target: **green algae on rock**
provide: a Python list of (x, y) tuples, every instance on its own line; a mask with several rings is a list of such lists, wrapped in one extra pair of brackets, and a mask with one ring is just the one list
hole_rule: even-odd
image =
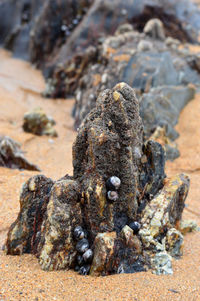
[[(6, 246), (6, 254), (20, 254), (26, 252), (34, 253), (39, 259), (39, 263), (44, 270), (66, 269), (73, 268), (81, 274), (102, 275), (109, 275), (115, 273), (133, 273), (151, 268), (158, 274), (172, 273), (171, 264), (171, 255), (176, 257), (181, 255), (182, 245), (182, 236), (176, 228), (180, 221), (189, 187), (189, 178), (184, 175), (178, 175), (170, 179), (166, 179), (165, 170), (165, 156), (161, 145), (153, 141), (143, 142), (143, 127), (139, 112), (139, 105), (133, 89), (125, 83), (119, 83), (112, 89), (107, 89), (98, 96), (96, 107), (86, 117), (80, 128), (73, 146), (73, 162), (74, 172), (72, 177), (67, 175), (58, 181), (54, 182), (43, 176), (32, 178), (24, 185), (20, 199), (21, 204), (19, 216), (9, 231)], [(108, 195), (108, 191), (116, 193), (117, 197), (111, 200)], [(87, 262), (86, 252), (90, 253), (90, 262)], [(76, 236), (76, 229), (81, 229), (81, 235)], [(38, 207), (43, 209), (38, 215)], [(110, 181), (114, 177), (115, 185)], [(137, 232), (135, 229), (133, 225), (137, 225)], [(117, 190), (115, 186), (117, 180)]]

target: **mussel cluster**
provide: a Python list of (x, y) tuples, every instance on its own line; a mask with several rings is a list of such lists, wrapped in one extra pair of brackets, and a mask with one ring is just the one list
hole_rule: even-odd
[(78, 252), (77, 256), (76, 261), (75, 271), (82, 275), (86, 275), (89, 274), (90, 269), (90, 265), (93, 257), (93, 252), (91, 248), (90, 250), (89, 242), (87, 238), (87, 233), (81, 226), (77, 226), (74, 230), (74, 237), (77, 242), (76, 247), (77, 252)]

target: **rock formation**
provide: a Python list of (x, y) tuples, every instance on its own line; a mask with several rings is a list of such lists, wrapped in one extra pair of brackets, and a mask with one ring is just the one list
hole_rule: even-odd
[(7, 136), (0, 136), (0, 166), (11, 168), (25, 169), (30, 170), (36, 171), (40, 171), (40, 169), (35, 165), (31, 163), (24, 157), (23, 153), (20, 148), (20, 144), (9, 137)]
[(52, 117), (46, 115), (46, 113), (40, 108), (35, 108), (35, 109), (29, 112), (25, 113), (23, 123), (23, 128), (25, 132), (29, 132), (39, 136), (43, 135), (47, 135), (55, 137), (59, 136), (53, 126), (56, 124)]
[(183, 236), (177, 229), (182, 213), (189, 186), (189, 178), (184, 175), (177, 175), (171, 179), (167, 179), (164, 171), (165, 161), (163, 147), (158, 143), (153, 141), (143, 142), (143, 127), (139, 112), (139, 105), (133, 89), (125, 83), (119, 83), (112, 89), (103, 91), (98, 97), (95, 108), (89, 113), (79, 130), (73, 148), (73, 162), (74, 172), (72, 177), (67, 175), (61, 179), (55, 182), (41, 175), (31, 178), (24, 184), (20, 198), (20, 212), (17, 219), (10, 228), (5, 247), (7, 254), (17, 255), (26, 252), (32, 253), (36, 255), (42, 268), (46, 270), (65, 269), (73, 268), (81, 274), (102, 275), (107, 275), (115, 273), (131, 273), (152, 268), (156, 274), (172, 273), (171, 262), (171, 256), (177, 257), (182, 254)]

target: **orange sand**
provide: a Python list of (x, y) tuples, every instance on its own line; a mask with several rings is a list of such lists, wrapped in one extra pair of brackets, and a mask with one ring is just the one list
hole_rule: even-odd
[[(111, 300), (141, 301), (148, 300), (181, 300), (200, 301), (200, 232), (189, 234), (185, 236), (184, 256), (179, 260), (173, 260), (173, 266), (174, 274), (169, 276), (154, 276), (151, 271), (134, 274), (123, 274), (106, 277), (93, 278), (88, 276), (82, 277), (71, 271), (46, 272), (41, 270), (36, 258), (32, 255), (14, 256), (7, 256), (0, 250), (0, 300), (14, 301), (19, 300), (68, 300), (92, 301)], [(72, 154), (71, 147), (76, 134), (73, 130), (73, 120), (70, 115), (73, 105), (73, 100), (53, 100), (40, 98), (40, 93), (44, 88), (44, 81), (39, 71), (35, 70), (27, 63), (11, 58), (7, 52), (0, 49), (0, 134), (6, 134), (20, 142), (27, 158), (40, 167), (46, 176), (57, 179), (67, 173), (72, 174)], [(187, 202), (188, 206), (184, 211), (184, 218), (195, 219), (200, 226), (200, 188), (199, 184), (200, 180), (200, 95), (183, 110), (177, 130), (182, 134), (178, 140), (181, 157), (174, 162), (167, 163), (167, 174), (170, 175), (181, 172), (187, 172), (191, 179), (191, 187)], [(5, 168), (0, 168), (0, 248), (4, 243), (9, 226), (15, 219), (19, 210), (19, 193), (22, 183), (37, 172), (12, 170)], [(57, 121), (56, 128), (59, 134), (59, 138), (39, 137), (30, 134), (24, 133), (21, 127), (24, 112), (37, 106), (40, 106)]]

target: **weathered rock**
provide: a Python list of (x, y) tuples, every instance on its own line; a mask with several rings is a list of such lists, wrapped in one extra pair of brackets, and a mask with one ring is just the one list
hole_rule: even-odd
[(195, 89), (190, 86), (185, 87), (179, 86), (163, 86), (157, 88), (151, 89), (149, 93), (144, 93), (140, 100), (140, 114), (143, 120), (144, 128), (146, 139), (149, 138), (157, 126), (164, 127), (166, 130), (166, 136), (172, 140), (178, 137), (176, 133), (174, 136), (174, 131), (173, 127), (177, 124), (181, 110), (185, 107), (188, 102), (194, 97)]
[(42, 175), (31, 177), (23, 186), (22, 191), (20, 197), (20, 211), (18, 216), (15, 222), (11, 226), (9, 230), (7, 239), (6, 244), (6, 253), (12, 255), (19, 255), (25, 253), (33, 253), (37, 250), (37, 246), (39, 241), (41, 229), (41, 225), (43, 221), (49, 199), (51, 189), (53, 185), (53, 180), (49, 179)]
[(187, 196), (189, 187), (189, 178), (185, 175), (181, 174), (173, 177), (167, 180), (163, 188), (160, 193), (147, 204), (141, 215), (141, 222), (143, 226), (139, 233), (145, 241), (145, 235), (143, 233), (144, 229), (149, 231), (150, 235), (156, 239), (163, 231), (163, 233), (168, 229), (172, 228), (177, 225), (178, 221), (180, 221), (184, 207), (184, 201)]
[(166, 246), (166, 250), (169, 252), (172, 257), (180, 257), (182, 255), (183, 243), (183, 236), (177, 229), (173, 228), (172, 228), (167, 232), (166, 239), (166, 243), (165, 241)]
[(159, 275), (168, 275), (173, 274), (172, 265), (172, 257), (168, 254), (165, 252), (159, 252), (161, 253), (157, 253), (151, 260), (151, 266), (153, 270), (153, 273)]
[(82, 223), (82, 219), (80, 206), (79, 199), (80, 195), (79, 186), (77, 182), (73, 180), (68, 179), (64, 180), (57, 181), (52, 188), (51, 194), (47, 208), (46, 216), (46, 220), (44, 220), (41, 229), (41, 237), (37, 252), (39, 257), (39, 262), (43, 270), (49, 270), (68, 269), (74, 265), (76, 255), (75, 242), (73, 238), (73, 232), (74, 228)]
[[(142, 107), (142, 100), (148, 98), (152, 100), (152, 106), (155, 102), (156, 109), (155, 113), (157, 119), (169, 118), (168, 115), (173, 114), (174, 106), (176, 107), (175, 112), (177, 119), (182, 108), (189, 100), (193, 98), (194, 92), (194, 88), (185, 86), (191, 82), (198, 85), (199, 77), (196, 70), (194, 70), (187, 64), (185, 55), (180, 55), (179, 50), (175, 52), (172, 48), (166, 46), (165, 43), (148, 38), (144, 39), (139, 33), (133, 31), (107, 38), (99, 49), (96, 61), (88, 62), (81, 71), (82, 75), (76, 83), (78, 87), (75, 92), (76, 96), (76, 102), (73, 114), (75, 119), (75, 127), (78, 127), (89, 111), (94, 108), (96, 104), (96, 98), (99, 92), (106, 88), (110, 88), (120, 81), (124, 81), (137, 90), (136, 93), (141, 96), (145, 93), (140, 102)], [(138, 45), (140, 41), (144, 41), (151, 42), (152, 46), (152, 50), (138, 50)], [(61, 79), (57, 81), (62, 87), (62, 93), (66, 94), (70, 92), (69, 85), (65, 85)], [(68, 72), (65, 80), (70, 81), (71, 77)], [(163, 99), (159, 104), (159, 97)], [(166, 111), (170, 108), (170, 114)], [(142, 113), (143, 108), (139, 111)]]
[(0, 166), (11, 168), (25, 169), (30, 170), (36, 171), (40, 171), (40, 169), (35, 165), (31, 163), (24, 157), (23, 153), (20, 148), (20, 144), (9, 137), (7, 136), (0, 136)]
[(23, 123), (23, 127), (24, 131), (32, 133), (38, 135), (47, 135), (55, 137), (59, 136), (58, 135), (56, 131), (53, 127), (55, 125), (55, 121), (52, 118), (52, 117), (46, 115), (46, 114), (41, 108), (37, 108), (32, 111), (25, 113)]
[(196, 222), (192, 220), (182, 220), (180, 223), (179, 227), (178, 228), (183, 235), (184, 235), (189, 232), (192, 232), (198, 229), (198, 226)]
[[(137, 211), (137, 193), (139, 186), (139, 169), (141, 165), (140, 160), (142, 153), (142, 145), (143, 141), (142, 132), (142, 124), (139, 115), (139, 109), (137, 100), (132, 89), (124, 83), (116, 85), (112, 90), (106, 90), (98, 97), (96, 109), (88, 115), (79, 131), (75, 142), (73, 146), (73, 155), (74, 177), (76, 180), (81, 181), (82, 185), (84, 204), (83, 209), (85, 222), (93, 237), (99, 232), (116, 231), (116, 219), (120, 219), (120, 213), (126, 213), (127, 219), (134, 219)], [(121, 185), (118, 192), (120, 198), (112, 203), (106, 198), (106, 180), (115, 174), (121, 181)]]
[(44, 68), (46, 62), (47, 63), (56, 57), (58, 51), (66, 42), (69, 38), (74, 30), (82, 20), (88, 9), (93, 2), (93, 0), (64, 0), (60, 1), (56, 0), (46, 0), (39, 15), (37, 17), (35, 21), (31, 31), (30, 42), (30, 55), (31, 61), (37, 64), (37, 66)]
[[(171, 257), (167, 251), (174, 256), (181, 255), (182, 235), (175, 229), (180, 223), (182, 213), (189, 186), (189, 178), (184, 175), (179, 175), (170, 179), (165, 179), (164, 162), (164, 151), (159, 143), (153, 141), (143, 142), (143, 128), (139, 112), (139, 104), (132, 88), (124, 83), (119, 83), (112, 89), (107, 89), (99, 95), (96, 107), (86, 118), (80, 128), (73, 146), (73, 163), (74, 171), (73, 178), (67, 175), (54, 183), (42, 175), (31, 179), (24, 186), (21, 197), (21, 210), (18, 218), (9, 230), (6, 246), (6, 254), (21, 254), (26, 251), (36, 254), (43, 269), (48, 270), (75, 268), (81, 275), (109, 275), (115, 273), (132, 273), (152, 268), (157, 273), (171, 273)], [(109, 192), (117, 194), (117, 198), (111, 199)]]
[(103, 275), (107, 275), (112, 272), (112, 261), (114, 253), (114, 247), (116, 236), (116, 232), (112, 232), (108, 233), (100, 233), (96, 236), (94, 244), (95, 246), (93, 263), (92, 264), (90, 272), (90, 275), (95, 276)]
[(145, 34), (149, 35), (153, 38), (156, 39), (165, 40), (165, 36), (163, 23), (158, 19), (154, 18), (156, 19), (152, 19), (147, 22), (143, 30)]

